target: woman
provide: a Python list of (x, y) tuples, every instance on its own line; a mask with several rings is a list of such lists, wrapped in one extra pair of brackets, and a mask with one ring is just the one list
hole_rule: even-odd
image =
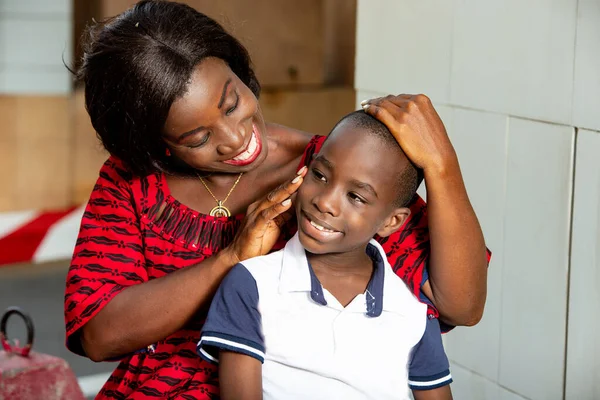
[[(95, 361), (122, 360), (98, 397), (105, 398), (165, 398), (204, 399), (218, 396), (217, 371), (194, 354), (203, 318), (217, 285), (232, 266), (239, 261), (280, 248), (296, 229), (289, 216), (290, 197), (302, 182), (306, 165), (324, 139), (264, 122), (257, 99), (260, 89), (245, 49), (211, 19), (186, 6), (171, 2), (142, 1), (119, 17), (92, 29), (80, 75), (85, 84), (86, 105), (93, 125), (110, 156), (103, 167), (86, 209), (67, 281), (65, 311), (68, 348)], [(411, 207), (414, 213), (401, 232), (384, 243), (392, 264), (417, 295), (424, 280), (423, 290), (435, 307), (430, 310), (451, 325), (473, 325), (481, 318), (486, 294), (486, 253), (481, 230), (466, 193), (455, 154), (437, 114), (425, 96), (400, 96), (366, 102), (366, 110), (386, 123), (408, 155), (424, 171), (428, 192), (429, 233), (423, 200), (416, 198)], [(429, 280), (422, 265), (429, 263)]]

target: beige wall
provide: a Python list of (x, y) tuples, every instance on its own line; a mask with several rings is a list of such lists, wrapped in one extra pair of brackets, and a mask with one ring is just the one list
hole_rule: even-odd
[(0, 134), (0, 185), (2, 192), (0, 199), (0, 211), (29, 209), (42, 207), (47, 208), (63, 208), (71, 203), (70, 189), (71, 181), (71, 122), (69, 108), (69, 98), (65, 96), (34, 96), (0, 95), (0, 119), (2, 123)]

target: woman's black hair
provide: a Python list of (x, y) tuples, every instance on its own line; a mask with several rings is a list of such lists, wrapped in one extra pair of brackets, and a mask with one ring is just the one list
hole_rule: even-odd
[(168, 1), (144, 0), (117, 16), (87, 28), (83, 47), (84, 55), (77, 77), (85, 83), (85, 102), (93, 126), (106, 151), (122, 160), (135, 175), (144, 176), (159, 170), (176, 173), (181, 169), (167, 157), (165, 143), (162, 137), (165, 122), (170, 108), (174, 101), (185, 94), (195, 67), (205, 58), (214, 57), (224, 60), (238, 77), (259, 97), (260, 87), (253, 71), (249, 54), (243, 45), (220, 26), (216, 21), (186, 5)]

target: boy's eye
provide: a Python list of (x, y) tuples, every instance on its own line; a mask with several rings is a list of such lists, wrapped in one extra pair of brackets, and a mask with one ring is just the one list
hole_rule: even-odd
[(318, 180), (323, 181), (321, 182), (326, 182), (326, 178), (325, 177), (321, 172), (316, 169), (313, 168), (312, 171), (313, 176)]
[(355, 193), (350, 192), (348, 195), (351, 201), (356, 203), (363, 204), (367, 202), (361, 197)]
[(237, 93), (236, 92), (236, 97), (235, 104), (228, 109), (227, 108), (226, 115), (228, 116), (234, 112), (236, 110), (239, 103), (239, 97)]

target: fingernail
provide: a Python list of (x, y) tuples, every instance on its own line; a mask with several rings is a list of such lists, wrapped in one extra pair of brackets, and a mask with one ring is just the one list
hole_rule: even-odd
[(364, 110), (366, 110), (369, 106), (369, 104), (362, 104), (363, 111)]
[(369, 101), (365, 99), (366, 100), (361, 101), (361, 106), (363, 106)]
[(284, 200), (281, 204), (284, 206), (287, 206), (291, 204), (291, 200), (289, 199)]
[(294, 184), (298, 182), (302, 177), (300, 176), (295, 177), (292, 181), (293, 184), (294, 182)]
[(297, 172), (297, 175), (302, 175), (302, 174), (307, 168), (308, 167), (304, 166)]

